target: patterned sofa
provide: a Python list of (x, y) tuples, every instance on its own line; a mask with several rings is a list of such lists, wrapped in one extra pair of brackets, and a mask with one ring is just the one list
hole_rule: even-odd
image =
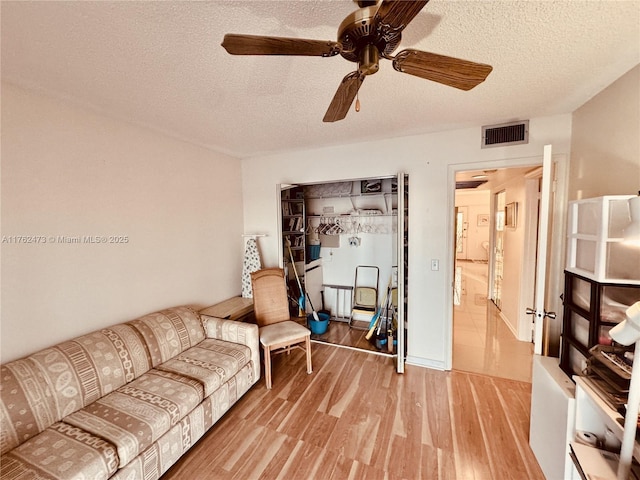
[(203, 319), (190, 307), (175, 307), (78, 337), (1, 366), (0, 389), (0, 479), (157, 479), (174, 463), (260, 378), (260, 364), (258, 329), (256, 325), (208, 317)]

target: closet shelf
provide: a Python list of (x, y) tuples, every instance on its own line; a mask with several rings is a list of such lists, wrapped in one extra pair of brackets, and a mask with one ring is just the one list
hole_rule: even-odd
[(330, 193), (322, 195), (305, 195), (305, 199), (319, 199), (342, 198), (366, 197), (385, 196), (389, 196), (396, 195), (396, 193), (384, 192), (372, 192), (370, 193)]
[(383, 214), (313, 214), (307, 215), (307, 219), (314, 218), (372, 218), (389, 217), (393, 217), (397, 216), (397, 213), (387, 213)]

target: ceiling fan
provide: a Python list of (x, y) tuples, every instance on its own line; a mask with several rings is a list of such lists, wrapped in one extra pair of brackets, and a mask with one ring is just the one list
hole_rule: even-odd
[(226, 34), (222, 44), (228, 53), (236, 55), (286, 55), (331, 57), (339, 54), (344, 58), (358, 64), (358, 68), (344, 77), (323, 119), (325, 123), (344, 119), (366, 76), (378, 72), (380, 58), (391, 60), (395, 70), (464, 90), (470, 90), (485, 80), (493, 68), (488, 65), (413, 49), (405, 49), (392, 57), (401, 40), (402, 31), (430, 0), (354, 0), (360, 8), (345, 18), (338, 29), (338, 41), (330, 41), (236, 34)]

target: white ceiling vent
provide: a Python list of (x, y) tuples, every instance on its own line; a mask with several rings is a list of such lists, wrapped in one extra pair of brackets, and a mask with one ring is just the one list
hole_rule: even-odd
[(487, 126), (482, 126), (482, 148), (520, 144), (524, 144), (528, 143), (529, 131), (529, 120), (521, 121), (503, 124)]

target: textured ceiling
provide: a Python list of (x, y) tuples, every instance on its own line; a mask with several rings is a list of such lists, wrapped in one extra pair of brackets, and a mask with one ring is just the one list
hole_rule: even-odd
[(220, 45), (225, 32), (335, 40), (341, 20), (358, 7), (351, 0), (321, 1), (263, 1), (157, 2), (63, 2), (1, 2), (2, 79), (59, 97), (136, 124), (144, 125), (188, 141), (239, 157), (430, 132), (571, 112), (640, 61), (640, 1), (589, 0), (470, 1), (432, 0), (404, 31), (399, 51), (409, 47), (490, 64), (495, 68), (484, 83), (467, 92), (396, 72), (388, 60), (382, 60), (379, 73), (368, 77), (360, 90), (361, 112), (350, 111), (345, 120), (330, 124), (321, 121), (341, 79), (356, 66), (339, 56), (328, 58), (231, 56)]

